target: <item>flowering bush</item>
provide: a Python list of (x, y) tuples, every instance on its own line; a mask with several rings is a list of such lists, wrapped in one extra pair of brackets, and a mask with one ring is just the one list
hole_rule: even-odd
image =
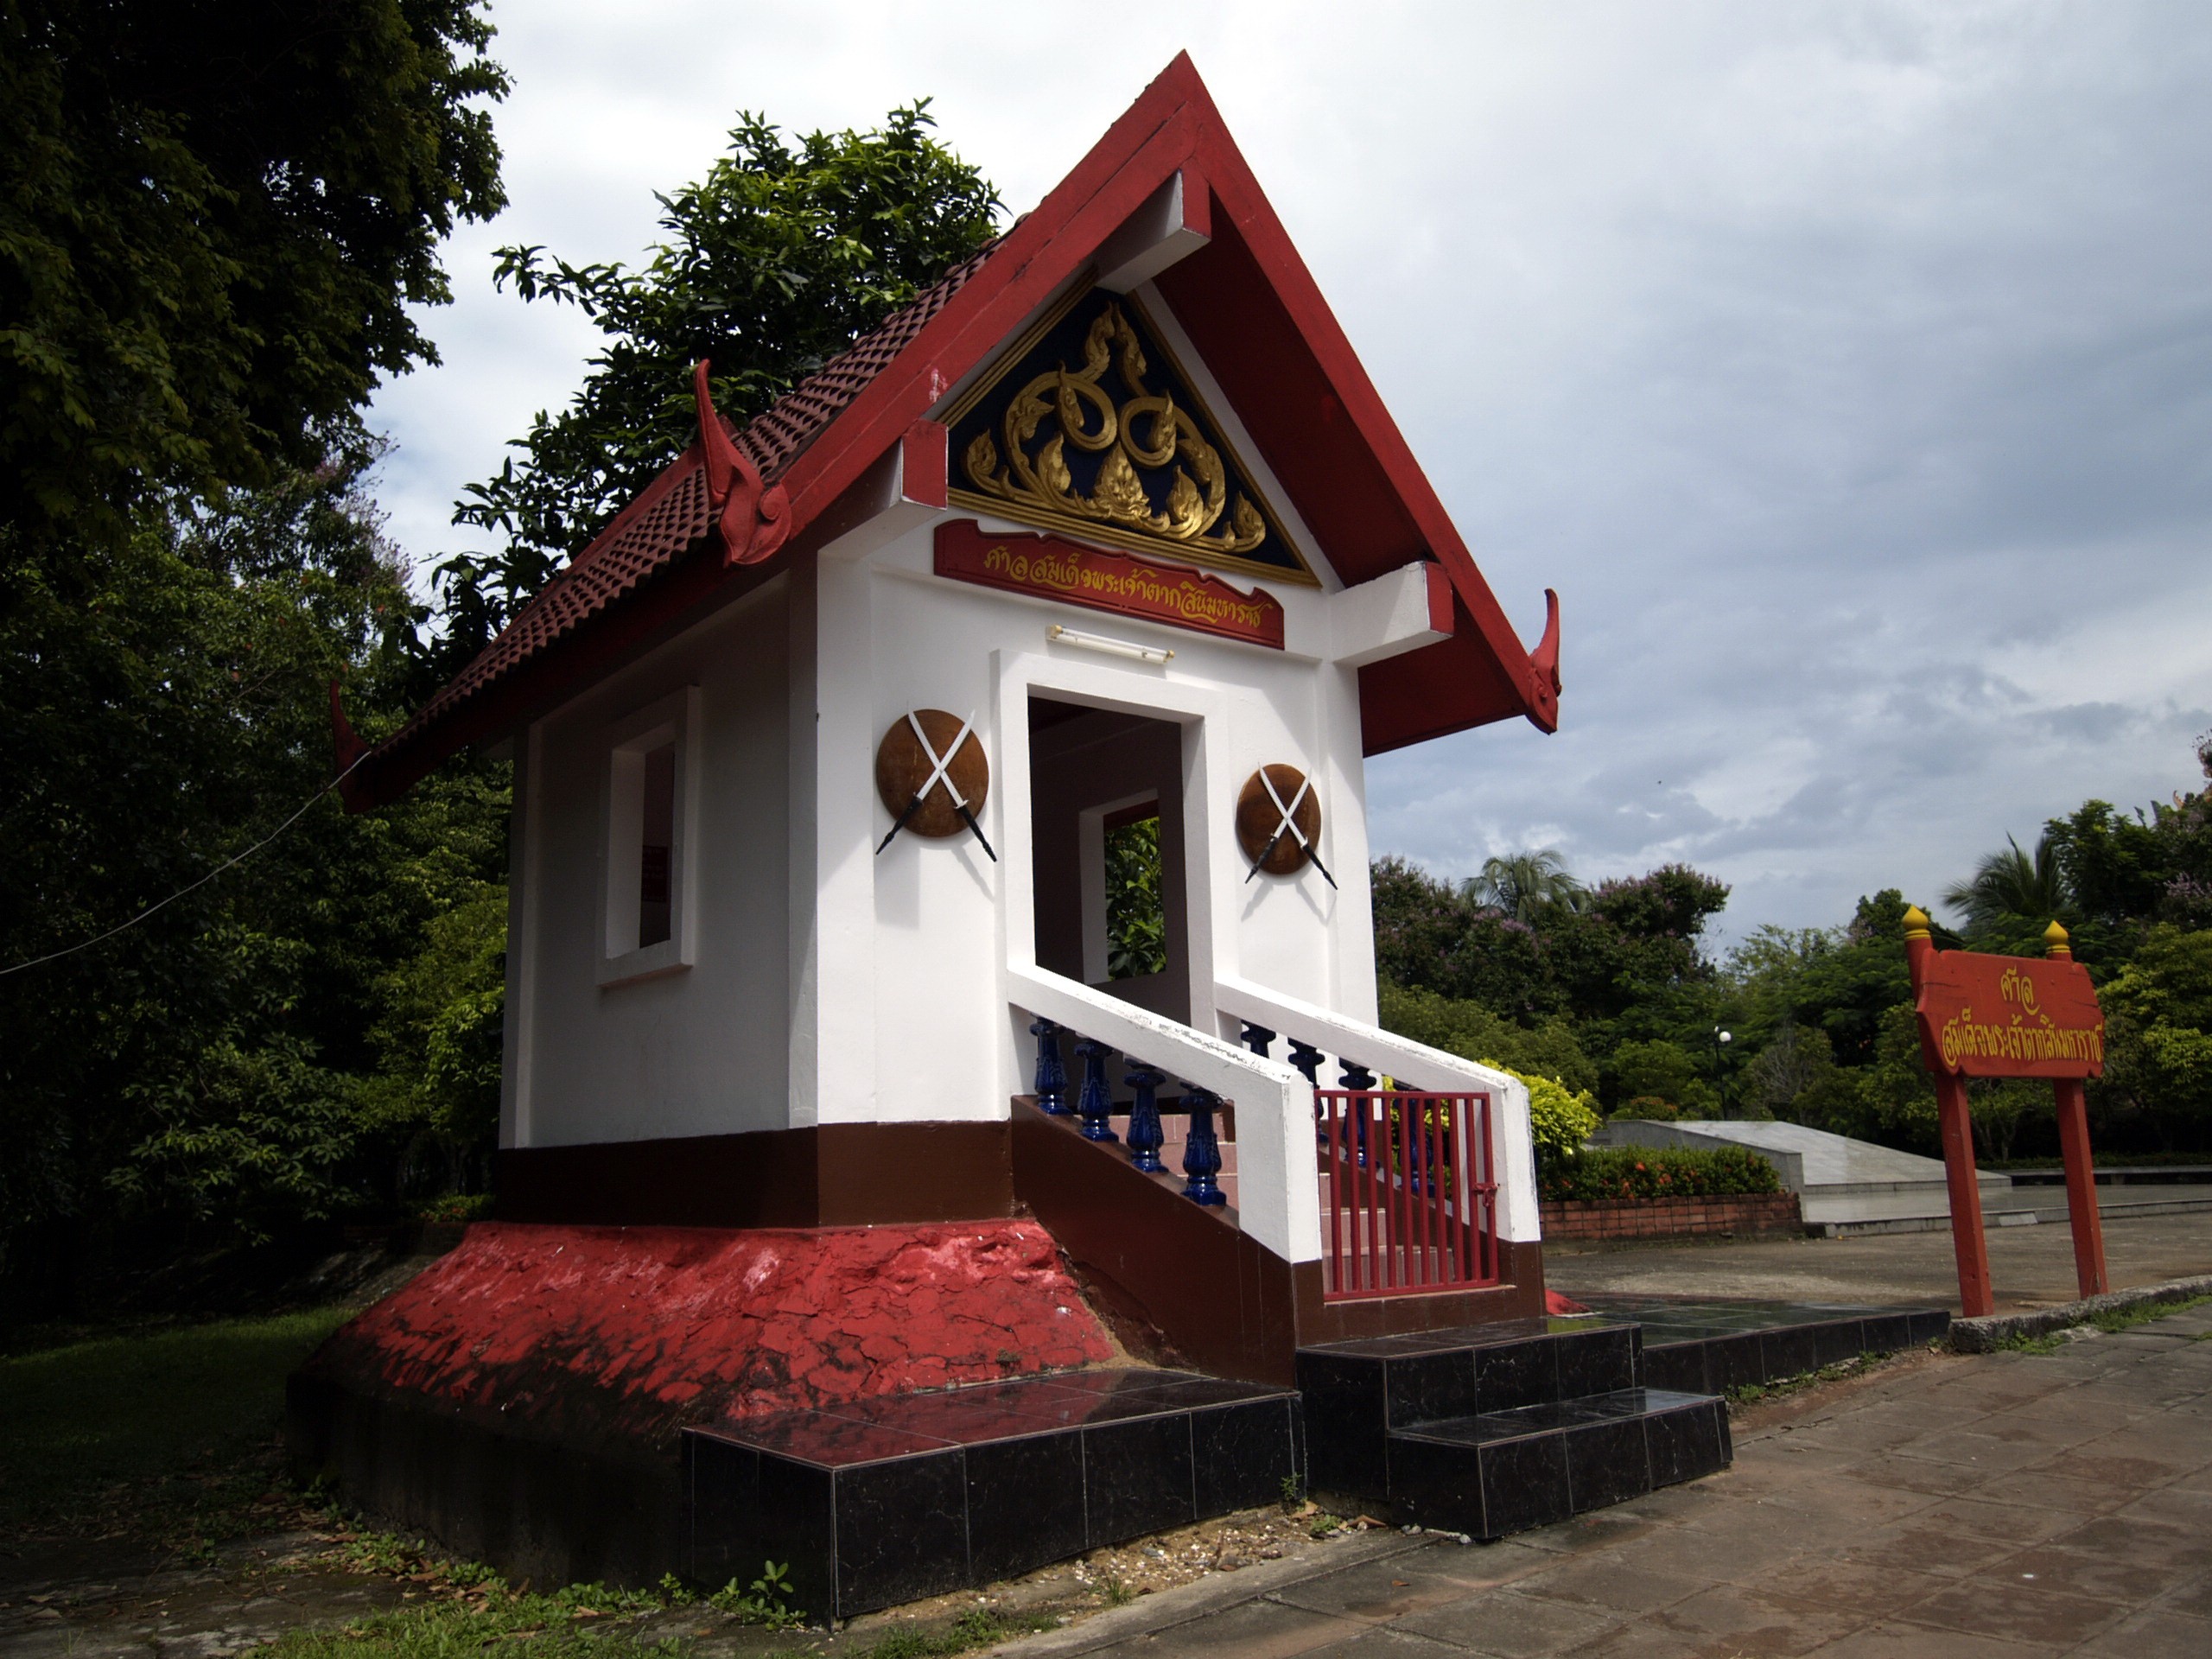
[(1588, 1148), (1573, 1159), (1540, 1164), (1539, 1184), (1541, 1199), (1618, 1202), (1672, 1197), (1732, 1196), (1770, 1193), (1782, 1190), (1774, 1165), (1748, 1148), (1725, 1146), (1709, 1149), (1661, 1149), (1633, 1147)]
[(1552, 1168), (1569, 1165), (1584, 1154), (1585, 1144), (1601, 1120), (1589, 1091), (1572, 1091), (1559, 1080), (1526, 1074), (1487, 1060), (1480, 1062), (1517, 1077), (1529, 1090), (1532, 1135), (1540, 1178)]

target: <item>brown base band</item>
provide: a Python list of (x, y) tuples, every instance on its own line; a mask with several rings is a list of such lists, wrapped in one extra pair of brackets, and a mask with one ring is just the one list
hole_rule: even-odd
[(834, 1125), (747, 1134), (500, 1150), (494, 1166), (494, 1214), (499, 1220), (582, 1225), (667, 1225), (742, 1228), (880, 1224), (1001, 1217), (1014, 1214), (1009, 1124), (968, 1122)]
[(1300, 1267), (1298, 1320), (1300, 1344), (1306, 1344), (1433, 1331), (1510, 1319), (1541, 1317), (1546, 1313), (1541, 1244), (1535, 1242), (1498, 1241), (1500, 1282), (1480, 1289), (1332, 1302), (1324, 1301), (1325, 1268), (1320, 1262)]
[[(1478, 1290), (1345, 1302), (1325, 1302), (1321, 1262), (1288, 1263), (1242, 1233), (1230, 1213), (1191, 1204), (1171, 1177), (1138, 1173), (1116, 1148), (1084, 1141), (1069, 1120), (1045, 1116), (1027, 1096), (1014, 1102), (1014, 1172), (1016, 1196), (1054, 1235), (1127, 1344), (1153, 1357), (1185, 1363), (1221, 1376), (1287, 1383), (1294, 1381), (1294, 1352), (1301, 1345), (1538, 1316), (1545, 1312), (1541, 1244), (1500, 1240), (1500, 1283)], [(1132, 1324), (1157, 1334), (1150, 1342), (1133, 1338)]]

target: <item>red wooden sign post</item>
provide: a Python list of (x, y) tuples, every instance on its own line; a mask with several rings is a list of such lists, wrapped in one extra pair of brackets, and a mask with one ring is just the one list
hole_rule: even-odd
[(2108, 1288), (2086, 1118), (2084, 1079), (2103, 1071), (2103, 1019), (2087, 970), (2072, 960), (2067, 933), (2054, 921), (2047, 931), (2045, 960), (1936, 950), (1927, 915), (1914, 906), (1905, 912), (1905, 944), (1925, 1061), (1935, 1077), (1963, 1313), (1970, 1318), (1993, 1312), (1986, 1238), (1979, 1196), (1967, 1086), (1968, 1077), (2046, 1077), (2053, 1079), (2079, 1287), (2085, 1298)]

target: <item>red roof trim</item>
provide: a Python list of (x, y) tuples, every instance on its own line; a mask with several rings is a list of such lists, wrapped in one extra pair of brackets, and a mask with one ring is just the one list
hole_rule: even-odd
[[(1163, 294), (1279, 477), (1341, 576), (1356, 582), (1417, 560), (1440, 565), (1453, 594), (1453, 639), (1361, 670), (1364, 749), (1370, 754), (1519, 713), (1548, 731), (1556, 726), (1556, 608), (1538, 662), (1525, 652), (1235, 143), (1186, 54), (1178, 56), (1042, 203), (999, 239), (735, 435), (734, 442), (789, 498), (788, 544), (766, 563), (733, 567), (692, 556), (711, 531), (698, 444), (673, 463), (459, 677), (366, 760), (348, 796), (360, 804), (394, 798), (448, 753), (507, 728), (690, 609), (749, 589), (806, 547), (805, 531), (941, 401), (948, 388), (989, 357), (1178, 169), (1211, 219), (1212, 240), (1158, 279)], [(684, 511), (664, 512), (646, 536), (648, 516), (681, 491)]]

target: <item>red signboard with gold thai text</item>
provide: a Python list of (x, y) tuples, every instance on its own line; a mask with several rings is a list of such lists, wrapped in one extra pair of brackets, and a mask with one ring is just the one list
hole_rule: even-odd
[(1209, 573), (1087, 547), (1049, 535), (985, 533), (973, 519), (941, 524), (936, 531), (934, 570), (939, 575), (1272, 647), (1284, 648), (1284, 611), (1279, 601), (1261, 588), (1246, 594)]
[(2104, 1023), (2088, 970), (2067, 958), (2037, 959), (1958, 951), (1933, 951), (1922, 971), (1916, 999), (1923, 1051), (1931, 1069), (1966, 1077), (2078, 1078), (2102, 1075)]

